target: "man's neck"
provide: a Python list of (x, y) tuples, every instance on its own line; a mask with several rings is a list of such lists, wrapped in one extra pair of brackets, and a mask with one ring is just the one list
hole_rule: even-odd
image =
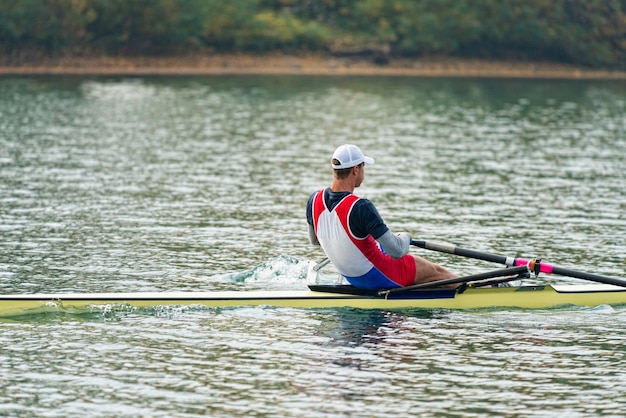
[(348, 178), (346, 179), (334, 179), (330, 187), (331, 191), (336, 192), (346, 192), (353, 193), (355, 188), (353, 182)]

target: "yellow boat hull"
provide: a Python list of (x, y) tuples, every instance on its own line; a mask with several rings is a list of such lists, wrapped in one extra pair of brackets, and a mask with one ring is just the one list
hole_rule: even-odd
[(269, 306), (303, 308), (333, 308), (346, 307), (362, 309), (381, 309), (388, 310), (412, 308), (466, 310), (470, 309), (495, 308), (544, 309), (567, 305), (589, 306), (626, 304), (626, 288), (609, 285), (548, 286), (527, 286), (507, 288), (469, 288), (459, 294), (453, 289), (415, 291), (390, 295), (389, 298), (313, 291), (240, 291), (214, 292), (153, 292), (131, 293), (80, 293), (0, 295), (0, 316), (6, 317), (31, 313), (58, 310), (85, 310), (109, 306), (153, 307), (178, 305), (216, 307), (251, 306)]

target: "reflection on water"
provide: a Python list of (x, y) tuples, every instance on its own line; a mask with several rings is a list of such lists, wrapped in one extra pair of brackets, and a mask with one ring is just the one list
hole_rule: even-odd
[[(421, 239), (453, 242), (459, 246), (514, 256), (538, 257), (561, 266), (624, 277), (626, 261), (626, 205), (624, 160), (626, 156), (626, 84), (619, 82), (300, 77), (26, 78), (0, 78), (0, 291), (4, 293), (274, 289), (304, 289), (310, 264), (324, 256), (307, 241), (304, 206), (309, 193), (330, 183), (329, 155), (339, 143), (354, 142), (376, 158), (359, 193), (373, 200), (393, 231), (406, 231)], [(542, 311), (385, 311), (177, 307), (141, 309), (118, 306), (86, 312), (56, 311), (0, 321), (0, 357), (5, 373), (0, 375), (0, 415), (15, 416), (309, 416), (449, 415), (454, 416), (619, 416), (624, 409), (624, 311), (620, 306)], [(495, 267), (465, 258), (414, 250), (459, 272), (474, 273)], [(542, 276), (539, 281), (578, 282), (573, 279)]]
[[(177, 415), (181, 411), (192, 416), (261, 414), (298, 416), (307, 413), (326, 415), (353, 415), (355, 409), (374, 415), (388, 414), (401, 416), (409, 410), (417, 414), (499, 415), (515, 410), (520, 415), (543, 415), (547, 410), (560, 415), (593, 415), (598, 411), (617, 416), (624, 406), (620, 392), (624, 376), (624, 311), (603, 307), (595, 309), (565, 309), (533, 312), (513, 311), (454, 312), (421, 310), (390, 312), (345, 309), (319, 310), (256, 307), (211, 309), (149, 309), (38, 316), (0, 323), (3, 365), (13, 371), (10, 381), (0, 392), (5, 411), (35, 415), (92, 414), (106, 416), (122, 414)], [(98, 413), (97, 404), (112, 403), (114, 412)]]

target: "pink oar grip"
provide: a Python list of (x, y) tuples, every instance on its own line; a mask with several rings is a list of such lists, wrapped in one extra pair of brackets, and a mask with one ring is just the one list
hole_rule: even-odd
[[(553, 265), (545, 263), (539, 262), (540, 270), (538, 271), (548, 274), (552, 274), (553, 270)], [(523, 259), (516, 259), (515, 261), (515, 265), (518, 266), (522, 266), (526, 265), (532, 268), (530, 270), (534, 270), (531, 265), (533, 260)]]

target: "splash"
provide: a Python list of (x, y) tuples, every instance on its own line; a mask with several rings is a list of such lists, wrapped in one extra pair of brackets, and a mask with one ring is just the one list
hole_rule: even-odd
[(336, 270), (328, 258), (327, 258), (317, 263), (313, 262), (309, 262), (309, 265), (307, 275), (307, 283), (310, 284), (347, 284), (346, 283), (340, 274)]
[(310, 261), (304, 260), (289, 256), (282, 255), (270, 259), (256, 266), (251, 269), (236, 273), (230, 275), (230, 280), (240, 283), (244, 283), (248, 285), (254, 285), (264, 289), (289, 288), (301, 288), (306, 285)]

